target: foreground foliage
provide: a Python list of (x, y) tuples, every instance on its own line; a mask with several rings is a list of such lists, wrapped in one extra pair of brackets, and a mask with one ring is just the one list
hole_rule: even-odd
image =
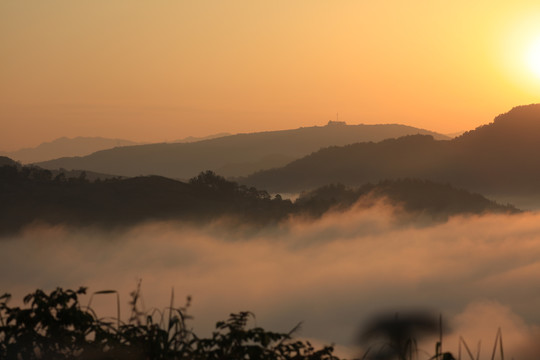
[[(153, 315), (137, 310), (139, 291), (132, 292), (132, 314), (128, 322), (124, 323), (117, 319), (113, 321), (98, 318), (92, 308), (80, 306), (79, 295), (86, 294), (86, 288), (81, 288), (75, 291), (58, 288), (49, 294), (39, 290), (26, 296), (24, 300), (25, 308), (8, 306), (10, 295), (6, 294), (0, 297), (0, 359), (82, 359), (193, 359), (225, 360), (229, 359), (314, 360), (339, 360), (334, 354), (331, 345), (316, 350), (308, 341), (293, 340), (292, 335), (295, 329), (288, 333), (278, 333), (267, 331), (259, 327), (247, 328), (247, 322), (253, 314), (246, 312), (231, 314), (229, 319), (216, 323), (216, 329), (209, 338), (200, 338), (186, 326), (186, 308), (169, 308), (155, 321)], [(104, 291), (99, 293), (114, 293), (114, 291)]]

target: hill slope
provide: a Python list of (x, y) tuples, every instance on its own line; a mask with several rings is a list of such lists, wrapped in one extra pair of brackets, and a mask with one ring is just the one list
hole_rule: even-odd
[(0, 156), (0, 166), (11, 166), (16, 167), (20, 165), (15, 161), (8, 157), (2, 156)]
[(424, 130), (402, 125), (339, 125), (318, 126), (287, 130), (234, 135), (190, 143), (154, 144), (124, 147), (101, 151), (83, 157), (62, 158), (37, 164), (43, 168), (52, 169), (62, 168), (69, 169), (81, 169), (127, 176), (150, 175), (150, 174), (182, 179), (190, 178), (205, 170), (212, 170), (224, 176), (239, 176), (246, 175), (255, 171), (284, 165), (293, 160), (306, 155), (323, 147), (366, 141), (378, 141), (388, 138), (400, 137), (409, 134), (430, 134), (441, 139), (445, 136)]
[(84, 156), (100, 150), (108, 149), (120, 146), (124, 146), (135, 145), (136, 143), (131, 141), (119, 139), (112, 139), (97, 137), (83, 137), (69, 138), (63, 137), (49, 142), (45, 142), (33, 148), (25, 148), (17, 151), (4, 153), (2, 154), (23, 163), (30, 163), (44, 161), (69, 156)]
[(374, 185), (369, 184), (357, 189), (331, 185), (303, 195), (294, 203), (279, 196), (271, 197), (267, 192), (238, 185), (210, 172), (201, 173), (187, 183), (156, 176), (141, 177), (91, 182), (83, 178), (53, 178), (50, 171), (32, 167), (0, 166), (0, 211), (3, 215), (0, 219), (0, 234), (16, 232), (33, 223), (58, 224), (73, 226), (124, 227), (151, 220), (175, 220), (203, 223), (225, 216), (233, 226), (270, 225), (287, 219), (292, 215), (300, 215), (315, 218), (329, 211), (346, 210), (363, 198), (362, 206), (372, 206), (376, 199), (384, 198), (405, 211), (409, 220), (416, 215), (428, 214), (427, 219), (431, 221), (441, 221), (452, 215), (469, 213), (498, 212), (512, 213), (518, 211), (513, 207), (499, 205), (479, 195), (456, 189), (449, 186), (414, 180), (381, 183)]
[(540, 104), (515, 107), (510, 111), (495, 118), (494, 122), (466, 133), (454, 139), (445, 141), (436, 140), (429, 136), (418, 135), (382, 141), (377, 143), (362, 143), (339, 147), (326, 148), (289, 164), (282, 168), (259, 172), (242, 179), (242, 183), (264, 188), (274, 192), (295, 192), (324, 185), (331, 182), (339, 182), (348, 185), (358, 185), (366, 182), (407, 177), (426, 179), (444, 183), (448, 182), (455, 186), (487, 194), (504, 194), (509, 195), (540, 194), (540, 112)]

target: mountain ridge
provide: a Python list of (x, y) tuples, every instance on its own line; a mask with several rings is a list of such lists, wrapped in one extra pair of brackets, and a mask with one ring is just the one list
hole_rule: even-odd
[(384, 200), (396, 208), (396, 217), (408, 223), (416, 223), (420, 221), (424, 224), (443, 221), (454, 215), (492, 213), (516, 213), (520, 211), (512, 206), (498, 204), (480, 195), (457, 189), (450, 186), (412, 179), (374, 184), (367, 184), (358, 188), (348, 188), (342, 185), (329, 185), (301, 195), (294, 203), (277, 195), (272, 196), (265, 191), (232, 182), (209, 171), (200, 174), (186, 183), (158, 176), (135, 177), (124, 179), (116, 178), (92, 182), (82, 176), (78, 178), (53, 177), (51, 171), (33, 167), (6, 166), (0, 166), (0, 211), (3, 215), (0, 219), (0, 235), (19, 232), (31, 224), (61, 225), (82, 227), (123, 228), (148, 221), (177, 221), (204, 224), (220, 219), (226, 219), (235, 229), (254, 225), (257, 229), (289, 220), (291, 216), (299, 216), (304, 219), (316, 219), (328, 212), (346, 211), (356, 204), (366, 209)]
[(66, 156), (84, 156), (100, 150), (121, 146), (136, 145), (137, 143), (129, 140), (121, 139), (116, 139), (100, 137), (89, 137), (80, 136), (72, 138), (61, 137), (51, 141), (42, 143), (34, 147), (23, 148), (15, 151), (7, 152), (2, 152), (1, 154), (23, 163), (31, 163), (43, 161)]
[[(443, 139), (448, 137), (430, 131), (399, 124), (371, 125), (361, 124), (357, 125), (333, 125), (306, 127), (297, 129), (238, 134), (188, 143), (165, 143), (137, 145), (99, 151), (83, 157), (66, 157), (36, 164), (47, 169), (63, 168), (68, 169), (81, 169), (104, 173), (112, 173), (124, 176), (157, 175), (180, 179), (186, 179), (206, 170), (221, 171), (219, 174), (227, 177), (247, 175), (255, 170), (285, 165), (293, 158), (299, 158), (326, 146), (397, 137), (409, 134), (424, 133)], [(273, 161), (263, 161), (269, 158)], [(281, 158), (281, 162), (275, 160)]]
[(366, 182), (411, 177), (446, 183), (485, 195), (540, 194), (540, 146), (540, 103), (516, 107), (496, 117), (493, 122), (479, 127), (451, 140), (441, 141), (425, 135), (412, 135), (397, 139), (386, 140), (376, 143), (361, 143), (338, 147), (325, 148), (280, 168), (261, 171), (237, 180), (247, 185), (265, 188), (274, 192), (296, 192), (313, 188), (332, 182), (340, 182), (350, 186), (360, 185)]

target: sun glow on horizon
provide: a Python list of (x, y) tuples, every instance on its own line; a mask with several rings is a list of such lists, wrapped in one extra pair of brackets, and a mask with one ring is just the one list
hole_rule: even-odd
[(457, 1), (453, 2), (353, 1), (334, 2), (315, 0), (256, 2), (245, 0), (230, 2), (183, 1), (163, 2), (81, 2), (50, 0), (45, 7), (23, 1), (0, 1), (0, 114), (0, 146), (2, 151), (12, 151), (61, 137), (94, 136), (131, 139), (141, 142), (158, 142), (222, 132), (252, 132), (285, 129), (326, 123), (338, 109), (347, 123), (401, 123), (443, 133), (474, 129), (515, 106), (540, 101), (540, 44), (540, 29), (540, 2), (531, 0), (483, 2)]
[(539, 79), (540, 77), (540, 35), (533, 43), (530, 47), (527, 55), (527, 59), (528, 65), (530, 69)]
[(540, 89), (540, 6), (534, 6), (527, 14), (522, 11), (517, 11), (502, 22), (493, 36), (496, 43), (494, 56), (499, 68), (502, 82), (507, 84), (510, 93), (515, 93), (522, 103), (536, 103), (539, 101), (538, 96)]

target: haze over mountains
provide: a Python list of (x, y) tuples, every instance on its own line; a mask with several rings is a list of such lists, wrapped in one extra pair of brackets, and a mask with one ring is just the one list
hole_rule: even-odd
[[(25, 164), (33, 163), (51, 160), (63, 157), (83, 156), (91, 154), (97, 151), (105, 150), (117, 147), (139, 145), (143, 143), (122, 139), (115, 139), (99, 137), (84, 137), (80, 136), (73, 138), (62, 137), (49, 142), (42, 143), (35, 147), (22, 149), (9, 152), (0, 152), (0, 155), (5, 156)], [(201, 137), (195, 137), (191, 136), (171, 141), (171, 143), (188, 143), (232, 135), (229, 133), (219, 133)]]
[(327, 125), (288, 130), (224, 136), (188, 143), (165, 143), (118, 147), (101, 151), (82, 157), (69, 157), (38, 163), (42, 167), (50, 169), (77, 169), (100, 173), (127, 176), (158, 175), (179, 179), (188, 179), (203, 171), (212, 170), (221, 175), (238, 179), (243, 184), (276, 193), (295, 193), (334, 183), (356, 186), (389, 179), (414, 178), (449, 184), (501, 200), (505, 199), (522, 207), (528, 207), (513, 197), (540, 198), (540, 159), (535, 155), (540, 153), (540, 104), (517, 107), (495, 118), (494, 122), (465, 133), (453, 139), (427, 131), (402, 125), (348, 125), (338, 122), (331, 122)]
[(62, 137), (49, 142), (45, 142), (33, 148), (26, 148), (11, 152), (4, 152), (0, 154), (23, 163), (30, 163), (44, 161), (61, 157), (70, 156), (83, 156), (101, 150), (122, 146), (136, 145), (137, 143), (132, 141), (121, 139), (112, 139), (100, 137), (80, 137), (72, 138)]
[(540, 112), (540, 104), (515, 107), (510, 111), (495, 118), (494, 122), (480, 127), (451, 140), (437, 140), (430, 136), (416, 135), (378, 142), (360, 143), (339, 147), (329, 147), (295, 161), (281, 168), (258, 172), (241, 180), (242, 183), (276, 192), (297, 192), (331, 183), (342, 183), (346, 185), (358, 185), (368, 182), (375, 182), (386, 179), (407, 178), (417, 178), (450, 184), (486, 195), (517, 196), (540, 195)]
[(221, 132), (223, 133), (218, 133), (206, 136), (199, 137), (189, 136), (179, 139), (170, 142), (175, 143), (188, 143), (200, 141), (204, 140), (208, 140), (226, 136), (230, 136), (232, 134), (225, 132)]
[(203, 171), (212, 170), (226, 177), (244, 176), (259, 170), (282, 166), (294, 160), (327, 146), (353, 144), (357, 142), (374, 141), (414, 134), (429, 134), (438, 139), (447, 139), (447, 137), (433, 132), (408, 126), (392, 124), (386, 125), (348, 125), (336, 122), (331, 122), (326, 126), (307, 127), (291, 130), (274, 131), (234, 135), (190, 143), (167, 143), (142, 145), (123, 147), (100, 151), (84, 157), (69, 157), (37, 163), (41, 167), (49, 169), (81, 169), (124, 176), (157, 175), (180, 179), (188, 179)]

